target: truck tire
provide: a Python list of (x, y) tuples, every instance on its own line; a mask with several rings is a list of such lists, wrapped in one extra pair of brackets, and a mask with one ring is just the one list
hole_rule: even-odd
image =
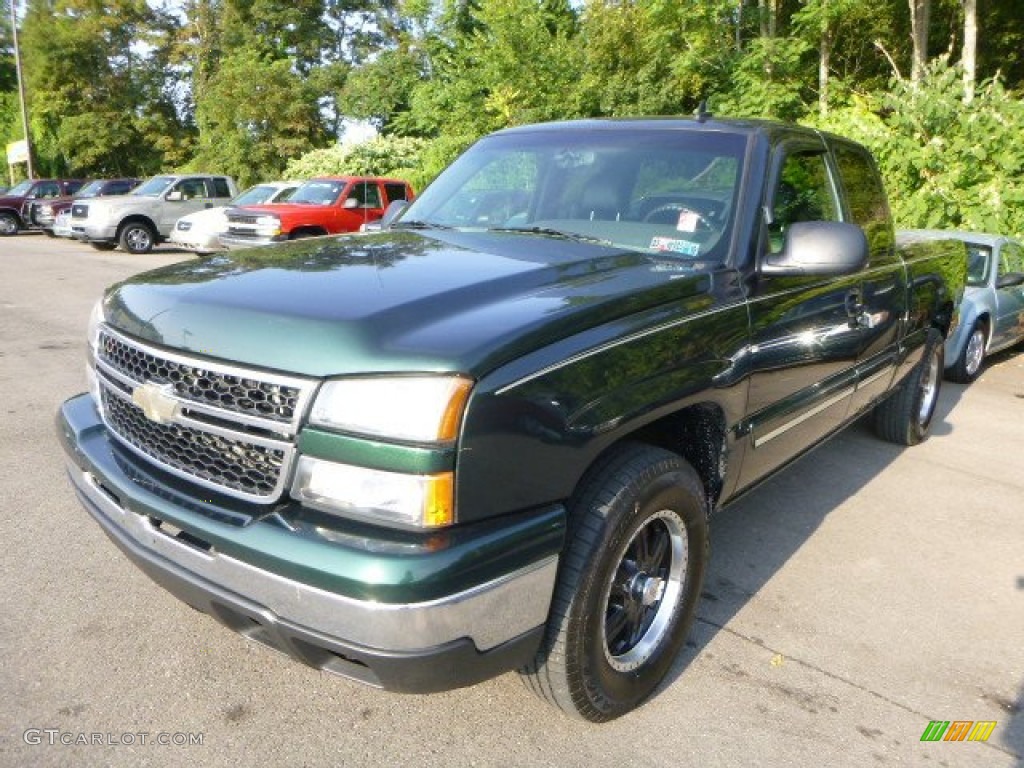
[(20, 228), (20, 223), (17, 216), (12, 213), (4, 212), (0, 214), (0, 236), (8, 236), (17, 234)]
[(937, 403), (943, 374), (943, 336), (934, 328), (929, 330), (922, 358), (911, 372), (890, 396), (876, 406), (873, 414), (875, 434), (887, 441), (908, 446), (919, 444), (927, 439)]
[(155, 244), (155, 234), (150, 226), (143, 222), (131, 222), (123, 226), (119, 238), (119, 243), (122, 249), (130, 253), (140, 255), (149, 253)]
[(100, 251), (109, 251), (114, 250), (118, 245), (115, 243), (100, 241), (93, 241), (88, 244), (94, 249)]
[(983, 320), (974, 322), (963, 348), (953, 365), (946, 372), (948, 378), (959, 383), (970, 383), (979, 375), (984, 361), (987, 338), (987, 327)]
[(570, 715), (594, 722), (604, 722), (629, 712), (649, 696), (670, 669), (692, 623), (708, 559), (707, 497), (695, 470), (678, 455), (656, 447), (629, 443), (615, 449), (589, 473), (570, 503), (569, 540), (560, 568), (544, 639), (533, 662), (520, 670), (529, 689)]

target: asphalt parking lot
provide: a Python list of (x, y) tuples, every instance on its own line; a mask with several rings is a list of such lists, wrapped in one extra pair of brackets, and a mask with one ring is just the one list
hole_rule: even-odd
[[(383, 693), (308, 669), (242, 639), (162, 592), (126, 561), (81, 508), (66, 481), (52, 420), (59, 403), (84, 389), (85, 325), (92, 304), (104, 286), (142, 270), (191, 257), (164, 247), (147, 256), (97, 252), (76, 243), (24, 235), (0, 240), (0, 382), (4, 398), (0, 445), (2, 591), (0, 595), (0, 766), (626, 766), (1024, 766), (1024, 425), (1024, 349), (999, 355), (971, 387), (945, 382), (933, 435), (924, 445), (904, 450), (877, 440), (859, 423), (718, 515), (712, 522), (712, 561), (692, 640), (661, 691), (637, 712), (603, 727), (571, 721), (534, 699), (514, 673), (465, 690), (423, 697)], [(987, 742), (921, 742), (931, 720), (997, 722)]]

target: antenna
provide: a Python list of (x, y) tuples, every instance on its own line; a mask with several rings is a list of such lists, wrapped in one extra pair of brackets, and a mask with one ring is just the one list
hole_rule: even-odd
[(694, 114), (694, 116), (699, 122), (704, 123), (713, 116), (712, 113), (707, 110), (707, 98), (701, 100)]

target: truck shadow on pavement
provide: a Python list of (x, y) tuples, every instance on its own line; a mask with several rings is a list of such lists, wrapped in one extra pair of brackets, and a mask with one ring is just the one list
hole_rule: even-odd
[[(907, 448), (883, 441), (873, 434), (869, 418), (862, 418), (732, 504), (716, 512), (710, 520), (711, 555), (693, 630), (687, 644), (659, 691), (671, 686), (720, 631), (731, 632), (757, 645), (765, 645), (761, 638), (745, 636), (729, 628), (729, 623), (811, 537), (830, 513), (864, 488)], [(954, 432), (947, 419), (967, 388), (944, 380), (932, 426), (932, 440), (940, 440)]]

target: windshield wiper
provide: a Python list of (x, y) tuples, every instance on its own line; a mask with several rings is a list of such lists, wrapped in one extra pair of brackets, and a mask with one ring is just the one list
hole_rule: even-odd
[(454, 230), (452, 226), (430, 222), (422, 220), (399, 220), (390, 226), (391, 229), (400, 229), (423, 230), (429, 229), (448, 230)]
[(534, 226), (536, 227), (493, 227), (488, 229), (489, 232), (500, 232), (520, 234), (531, 234), (564, 239), (580, 242), (590, 243), (604, 245), (612, 245), (611, 241), (606, 239), (585, 235), (578, 233), (560, 230), (555, 228)]

